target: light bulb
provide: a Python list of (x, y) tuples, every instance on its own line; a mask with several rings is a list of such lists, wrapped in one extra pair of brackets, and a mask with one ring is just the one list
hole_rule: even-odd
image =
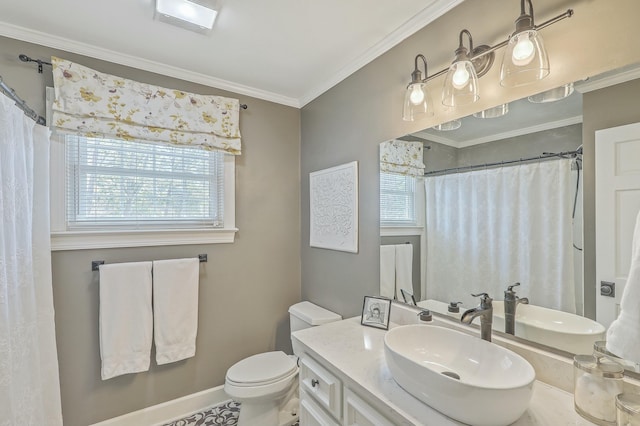
[(182, 15), (183, 16), (187, 18), (192, 18), (196, 16), (197, 16), (197, 12), (195, 9), (193, 4), (189, 2), (186, 2), (179, 5), (179, 10)]
[(519, 66), (523, 66), (527, 65), (531, 62), (533, 58), (535, 53), (535, 49), (534, 44), (530, 39), (530, 35), (528, 31), (527, 31), (515, 36), (517, 37), (517, 41), (513, 49), (512, 58), (514, 65)]
[(425, 95), (422, 89), (421, 84), (416, 84), (412, 85), (412, 90), (409, 98), (411, 103), (415, 105), (419, 105), (420, 104), (424, 101)]
[(456, 68), (452, 77), (452, 82), (453, 86), (457, 89), (461, 89), (465, 87), (469, 81), (470, 75), (463, 63), (458, 62), (454, 66)]

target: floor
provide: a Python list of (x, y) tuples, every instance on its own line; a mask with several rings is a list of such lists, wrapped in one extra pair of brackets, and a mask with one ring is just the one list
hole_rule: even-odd
[[(228, 401), (220, 405), (211, 408), (204, 411), (192, 414), (184, 418), (168, 423), (162, 426), (233, 426), (237, 425), (240, 408), (240, 404), (232, 401)], [(297, 422), (294, 426), (298, 426)]]

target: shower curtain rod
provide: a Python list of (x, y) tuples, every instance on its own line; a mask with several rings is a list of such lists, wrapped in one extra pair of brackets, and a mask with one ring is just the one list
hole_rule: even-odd
[(12, 99), (19, 108), (29, 117), (41, 125), (46, 125), (46, 120), (27, 105), (25, 101), (18, 96), (13, 89), (6, 85), (1, 76), (0, 77), (0, 91)]
[(582, 154), (582, 146), (576, 150), (556, 153), (543, 153), (542, 155), (538, 156), (513, 160), (490, 163), (452, 168), (445, 169), (434, 171), (424, 173), (424, 176), (429, 176), (434, 175), (476, 170), (486, 168), (494, 167), (527, 162), (536, 161), (558, 157), (562, 158), (575, 157)]

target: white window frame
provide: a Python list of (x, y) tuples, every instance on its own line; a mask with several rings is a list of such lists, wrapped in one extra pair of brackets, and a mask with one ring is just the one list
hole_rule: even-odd
[(415, 182), (414, 201), (415, 224), (404, 224), (400, 223), (396, 224), (384, 223), (380, 222), (380, 236), (384, 237), (389, 236), (403, 236), (422, 235), (424, 231), (424, 214), (425, 208), (424, 204), (425, 200), (424, 191), (424, 179), (421, 177), (417, 177)]
[[(66, 198), (65, 179), (66, 162), (64, 137), (53, 134), (51, 138), (50, 151), (50, 202), (51, 224), (51, 251), (131, 247), (203, 244), (233, 243), (238, 230), (235, 225), (235, 155), (224, 155), (224, 228), (155, 229), (127, 230), (86, 230), (71, 231), (67, 230), (66, 215), (67, 202)], [(51, 94), (47, 89), (47, 99)]]

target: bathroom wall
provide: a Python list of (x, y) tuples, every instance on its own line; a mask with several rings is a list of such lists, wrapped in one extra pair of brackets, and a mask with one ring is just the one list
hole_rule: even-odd
[[(238, 98), (250, 107), (241, 112), (240, 124), (243, 137), (243, 154), (236, 158), (236, 224), (239, 229), (234, 244), (66, 251), (53, 253), (53, 282), (64, 426), (82, 426), (223, 384), (227, 367), (250, 354), (277, 349), (290, 350), (287, 307), (300, 300), (300, 221), (299, 168), (300, 110), (244, 96)], [(199, 326), (196, 357), (187, 360), (158, 367), (153, 361), (149, 372), (123, 376), (105, 381), (101, 381), (98, 332), (98, 275), (91, 271), (91, 260), (104, 260), (108, 262), (134, 261), (195, 256), (200, 253), (208, 253), (208, 262), (200, 266)], [(18, 60), (18, 54), (23, 53), (35, 58), (47, 59), (53, 54), (105, 72), (145, 82), (198, 93), (238, 97), (232, 93), (118, 65), (5, 38), (0, 38), (0, 76), (31, 106), (44, 115), (44, 86), (52, 84), (50, 68), (45, 66), (45, 74), (37, 74), (34, 64), (24, 64)]]
[[(475, 105), (446, 111), (440, 106), (433, 118), (407, 124), (401, 119), (404, 90), (409, 81), (416, 53), (423, 53), (429, 62), (429, 75), (449, 65), (457, 46), (459, 33), (464, 27), (471, 31), (475, 45), (497, 43), (513, 31), (513, 23), (519, 13), (519, 1), (485, 0), (464, 2), (364, 67), (302, 109), (301, 187), (302, 237), (302, 297), (315, 302), (346, 316), (359, 315), (363, 295), (376, 294), (379, 283), (378, 190), (378, 146), (380, 142), (418, 131), (438, 123), (468, 115), (473, 112), (520, 98), (628, 64), (640, 61), (640, 50), (628, 48), (629, 34), (635, 34), (640, 5), (636, 0), (618, 0), (614, 7), (607, 1), (577, 0), (572, 1), (534, 0), (536, 20), (540, 23), (570, 8), (574, 9), (575, 15), (542, 30), (552, 70), (550, 75), (542, 82), (517, 89), (500, 88), (498, 76), (502, 50), (498, 51), (495, 65), (480, 81), (481, 99)], [(360, 163), (359, 211), (360, 251), (357, 255), (309, 247), (309, 172), (354, 160)], [(586, 221), (585, 252), (587, 265), (592, 265), (595, 250), (593, 218)], [(593, 180), (585, 181), (585, 209), (593, 209)], [(428, 83), (436, 100), (443, 81), (441, 77)], [(585, 163), (585, 177), (593, 172), (593, 164)], [(591, 129), (585, 122), (585, 135)]]

